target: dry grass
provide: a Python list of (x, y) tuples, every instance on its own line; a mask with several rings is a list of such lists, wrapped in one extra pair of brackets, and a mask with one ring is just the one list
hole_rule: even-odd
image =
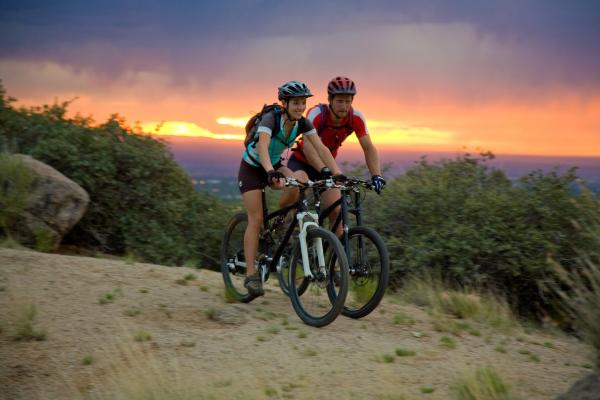
[(498, 373), (491, 367), (478, 368), (474, 373), (465, 376), (458, 380), (452, 385), (453, 399), (458, 400), (515, 400), (520, 399), (511, 393), (510, 385), (505, 383)]
[(146, 400), (150, 399), (173, 400), (193, 400), (214, 399), (215, 395), (207, 388), (197, 384), (191, 375), (182, 374), (176, 359), (167, 365), (155, 358), (145, 345), (115, 345), (118, 356), (108, 363), (105, 381), (90, 393), (82, 393), (76, 388), (72, 389), (71, 399), (92, 400)]
[(463, 320), (471, 320), (479, 322), (505, 332), (518, 325), (517, 321), (505, 299), (492, 294), (471, 289), (456, 289), (431, 276), (414, 277), (408, 281), (402, 289), (401, 295), (404, 300), (414, 304), (428, 308), (432, 314), (452, 317)]
[[(562, 308), (569, 319), (573, 321), (576, 328), (581, 334), (585, 341), (589, 343), (595, 350), (595, 368), (600, 370), (600, 255), (581, 255), (579, 264), (569, 272), (555, 261), (550, 261), (561, 279), (559, 284), (550, 285), (549, 289), (557, 295), (562, 301)], [(596, 232), (595, 236), (600, 247), (600, 233)], [(600, 232), (600, 222), (597, 228)]]
[(46, 339), (46, 334), (44, 331), (35, 329), (33, 325), (34, 321), (37, 316), (37, 307), (33, 304), (28, 304), (22, 307), (17, 318), (15, 331), (14, 340), (19, 341), (40, 341)]

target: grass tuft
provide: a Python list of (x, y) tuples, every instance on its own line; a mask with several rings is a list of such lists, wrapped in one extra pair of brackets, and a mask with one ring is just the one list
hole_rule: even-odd
[(114, 302), (115, 297), (113, 293), (106, 293), (100, 296), (98, 301), (100, 305), (108, 304)]
[(316, 349), (312, 348), (305, 348), (305, 349), (303, 352), (304, 355), (308, 357), (312, 357), (317, 356), (318, 353)]
[(140, 309), (133, 307), (124, 311), (124, 315), (132, 317), (139, 315), (142, 311)]
[(138, 331), (134, 336), (134, 340), (138, 342), (143, 342), (150, 341), (152, 338), (151, 334), (147, 333), (149, 332), (142, 331)]
[(518, 398), (511, 394), (509, 385), (506, 384), (495, 370), (491, 367), (476, 369), (475, 373), (464, 377), (454, 382), (451, 388), (454, 400), (516, 400)]
[(442, 282), (440, 278), (435, 278), (430, 275), (416, 276), (409, 279), (402, 289), (402, 296), (404, 300), (422, 307), (426, 307), (434, 314), (440, 314), (460, 319), (468, 319), (487, 324), (497, 329), (508, 331), (517, 324), (516, 320), (505, 299), (480, 290), (470, 290), (453, 288), (449, 285)]
[(46, 339), (46, 334), (44, 331), (36, 330), (32, 324), (37, 316), (37, 307), (33, 304), (28, 304), (22, 308), (16, 322), (16, 331), (14, 336), (14, 340), (19, 341), (42, 341)]
[(278, 334), (280, 332), (280, 328), (276, 326), (270, 326), (272, 327), (268, 328), (267, 332), (271, 334)]
[(398, 312), (394, 317), (393, 323), (396, 325), (409, 326), (411, 326), (415, 324), (415, 320), (410, 316), (407, 314), (403, 312)]
[(416, 354), (416, 352), (412, 350), (401, 348), (397, 348), (395, 351), (395, 353), (398, 357), (415, 356)]
[(204, 313), (207, 318), (211, 320), (215, 320), (216, 318), (216, 313), (217, 313), (215, 309), (214, 308), (210, 308), (206, 310), (205, 309)]
[(193, 281), (197, 279), (197, 275), (196, 275), (192, 273), (189, 273), (185, 275), (183, 279), (187, 281)]
[(380, 363), (394, 363), (395, 361), (395, 356), (392, 354), (379, 354), (374, 360)]
[(457, 345), (456, 340), (450, 337), (446, 336), (442, 336), (440, 339), (440, 345), (448, 349), (456, 349), (457, 347)]
[(126, 251), (128, 252), (124, 255), (123, 259), (126, 265), (133, 265), (136, 263), (140, 263), (142, 260), (136, 253), (131, 251)]
[(94, 359), (92, 355), (87, 355), (82, 358), (82, 365), (91, 365), (94, 361)]

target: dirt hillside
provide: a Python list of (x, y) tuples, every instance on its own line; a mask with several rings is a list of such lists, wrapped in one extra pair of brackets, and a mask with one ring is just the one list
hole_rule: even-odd
[[(256, 399), (450, 399), (453, 381), (478, 367), (490, 365), (525, 399), (550, 399), (566, 391), (571, 384), (588, 373), (590, 349), (573, 338), (555, 332), (518, 328), (502, 333), (473, 321), (463, 333), (452, 335), (433, 329), (431, 317), (425, 309), (403, 303), (392, 295), (387, 295), (378, 310), (360, 321), (340, 317), (329, 326), (319, 329), (306, 326), (296, 316), (288, 299), (270, 279), (265, 296), (248, 305), (225, 302), (221, 275), (215, 272), (103, 259), (48, 254), (0, 248), (0, 399), (78, 399), (88, 395), (100, 398), (134, 398), (139, 391), (150, 390), (165, 394), (156, 398)], [(37, 311), (29, 335), (23, 332), (23, 310), (33, 305)], [(412, 356), (393, 356), (399, 348), (414, 351)], [(456, 347), (444, 345), (443, 336), (450, 336)], [(190, 397), (176, 397), (182, 393), (195, 393)]]

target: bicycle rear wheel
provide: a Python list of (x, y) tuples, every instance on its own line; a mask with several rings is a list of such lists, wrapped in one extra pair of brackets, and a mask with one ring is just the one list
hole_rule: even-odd
[(223, 276), (225, 287), (225, 295), (227, 300), (244, 302), (245, 303), (252, 301), (255, 297), (250, 295), (244, 285), (244, 280), (246, 276), (246, 264), (244, 254), (244, 236), (248, 221), (247, 214), (241, 213), (235, 215), (229, 222), (226, 228), (220, 251), (221, 263), (221, 271)]
[(350, 251), (349, 268), (350, 274), (348, 294), (342, 314), (352, 318), (361, 318), (372, 312), (383, 298), (389, 279), (389, 256), (383, 240), (377, 232), (370, 228), (362, 226), (357, 226), (350, 229), (348, 234)]
[[(343, 308), (348, 289), (348, 263), (343, 247), (336, 236), (330, 231), (317, 227), (309, 227), (307, 233), (307, 245), (310, 275), (306, 274), (303, 267), (300, 242), (296, 242), (290, 263), (289, 293), (293, 307), (298, 315), (306, 324), (317, 327), (321, 327), (329, 324), (339, 315)], [(319, 266), (317, 252), (320, 245), (322, 246), (325, 265)], [(335, 294), (334, 299), (330, 300), (330, 292)]]

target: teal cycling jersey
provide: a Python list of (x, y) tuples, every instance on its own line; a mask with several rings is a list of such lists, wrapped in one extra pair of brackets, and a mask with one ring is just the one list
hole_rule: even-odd
[[(316, 134), (316, 130), (310, 120), (304, 118), (303, 125), (296, 121), (289, 137), (285, 138), (284, 127), (284, 121), (282, 116), (279, 124), (280, 128), (278, 132), (273, 132), (275, 125), (275, 113), (272, 111), (263, 115), (258, 125), (256, 135), (266, 134), (270, 136), (269, 151), (269, 157), (272, 165), (277, 164), (280, 160), (282, 155), (285, 150), (292, 147), (298, 137), (302, 135), (307, 136), (307, 135)], [(244, 161), (253, 166), (257, 167), (261, 167), (257, 141), (252, 141), (246, 148), (242, 157)], [(304, 127), (300, 133), (300, 126)]]

